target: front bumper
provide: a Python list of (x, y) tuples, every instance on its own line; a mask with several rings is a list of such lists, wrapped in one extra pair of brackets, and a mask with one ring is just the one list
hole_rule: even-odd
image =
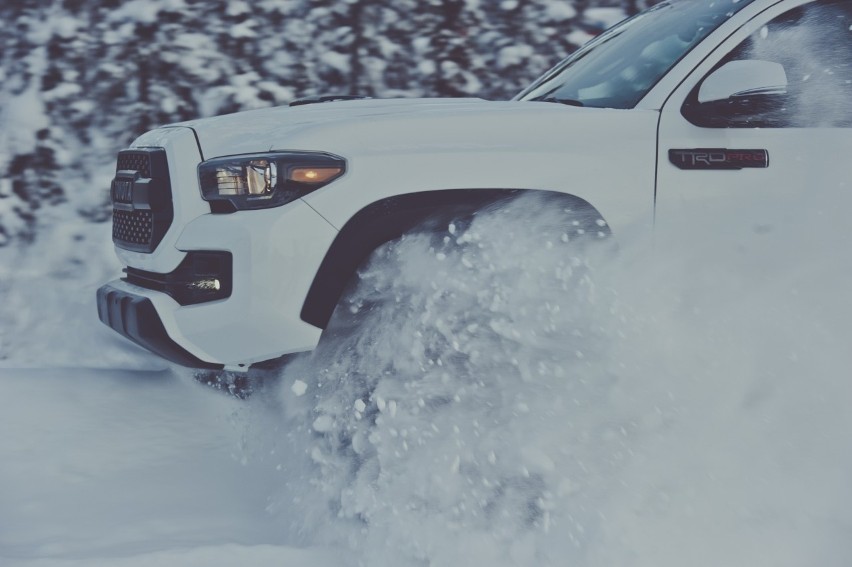
[[(315, 274), (337, 232), (332, 226), (301, 200), (276, 209), (239, 212), (227, 215), (205, 214), (183, 226), (177, 243), (185, 260), (190, 255), (209, 253), (229, 253), (232, 261), (228, 269), (233, 278), (229, 296), (220, 299), (196, 303), (184, 301), (169, 291), (169, 283), (180, 284), (184, 279), (175, 275), (182, 270), (180, 262), (174, 270), (150, 271), (141, 274), (155, 283), (165, 282), (163, 290), (149, 282), (135, 281), (141, 270), (130, 263), (127, 278), (109, 282), (99, 293), (99, 309), (102, 321), (130, 340), (178, 364), (199, 368), (242, 368), (284, 355), (314, 349), (322, 330), (301, 319), (300, 313)], [(140, 325), (140, 312), (145, 322)], [(159, 248), (151, 256), (160, 254)]]
[(170, 338), (150, 298), (120, 290), (112, 285), (108, 284), (98, 289), (97, 294), (98, 315), (101, 321), (126, 338), (168, 360), (184, 366), (207, 369), (222, 369), (224, 365), (203, 361), (187, 351)]

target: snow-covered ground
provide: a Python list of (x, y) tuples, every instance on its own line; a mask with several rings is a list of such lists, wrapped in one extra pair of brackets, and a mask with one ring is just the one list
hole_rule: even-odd
[(25, 253), (4, 248), (0, 270), (3, 304), (0, 308), (0, 527), (0, 567), (179, 566), (318, 566), (346, 564), (332, 547), (304, 550), (287, 544), (287, 533), (265, 507), (278, 480), (273, 469), (250, 463), (246, 436), (250, 434), (253, 406), (197, 384), (187, 372), (174, 369), (117, 336), (98, 321), (94, 301), (95, 288), (121, 270), (112, 254), (108, 225), (62, 223)]
[(0, 368), (0, 566), (367, 565), (371, 566), (548, 565), (663, 567), (736, 565), (845, 567), (852, 564), (852, 348), (852, 277), (845, 214), (852, 200), (847, 187), (812, 187), (803, 198), (713, 207), (682, 219), (689, 237), (645, 239), (622, 234), (619, 248), (581, 254), (557, 215), (524, 202), (480, 217), (470, 226), (449, 226), (444, 241), (412, 236), (377, 253), (332, 336), (314, 354), (298, 357), (268, 389), (244, 402), (206, 388), (114, 336), (95, 319), (94, 288), (119, 270), (108, 254), (108, 226), (62, 225), (23, 256), (1, 251)]
[(272, 480), (263, 469), (244, 464), (241, 447), (246, 407), (227, 396), (197, 388), (167, 371), (58, 369), (0, 370), (0, 421), (3, 433), (0, 443), (0, 566), (40, 566), (259, 565), (340, 565), (332, 551), (302, 551), (281, 545), (283, 532), (264, 512)]

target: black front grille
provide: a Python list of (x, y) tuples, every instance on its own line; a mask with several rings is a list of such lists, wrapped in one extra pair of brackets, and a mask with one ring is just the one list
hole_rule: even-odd
[(153, 233), (153, 216), (151, 211), (143, 210), (123, 211), (125, 210), (114, 210), (113, 215), (113, 228), (112, 233), (114, 241), (119, 241), (125, 243), (148, 246), (151, 242)]
[(130, 151), (124, 151), (119, 153), (117, 164), (116, 171), (127, 170), (137, 171), (142, 178), (150, 178), (150, 161), (148, 152)]
[(149, 253), (155, 250), (173, 221), (172, 196), (166, 154), (164, 148), (139, 148), (119, 152), (116, 167), (116, 175), (112, 183), (111, 192), (113, 207), (113, 240), (117, 247), (135, 251)]

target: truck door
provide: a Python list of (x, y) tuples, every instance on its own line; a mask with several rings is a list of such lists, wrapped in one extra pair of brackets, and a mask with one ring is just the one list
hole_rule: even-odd
[[(832, 207), (831, 199), (841, 185), (849, 189), (852, 181), (852, 3), (847, 0), (785, 1), (763, 12), (717, 47), (668, 98), (660, 115), (655, 213), (658, 234), (674, 228), (682, 219), (729, 210), (740, 202), (752, 204), (749, 212), (783, 199), (786, 195), (807, 192), (809, 198), (826, 201), (825, 207)], [(753, 227), (760, 226), (762, 219), (753, 218)], [(724, 217), (719, 219), (720, 228), (726, 229)], [(771, 215), (771, 205), (763, 209)]]

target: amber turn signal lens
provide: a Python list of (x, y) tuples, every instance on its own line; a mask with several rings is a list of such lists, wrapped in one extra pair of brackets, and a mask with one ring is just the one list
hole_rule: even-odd
[(302, 183), (327, 183), (342, 173), (343, 169), (338, 167), (294, 167), (290, 169), (288, 176), (290, 180)]

